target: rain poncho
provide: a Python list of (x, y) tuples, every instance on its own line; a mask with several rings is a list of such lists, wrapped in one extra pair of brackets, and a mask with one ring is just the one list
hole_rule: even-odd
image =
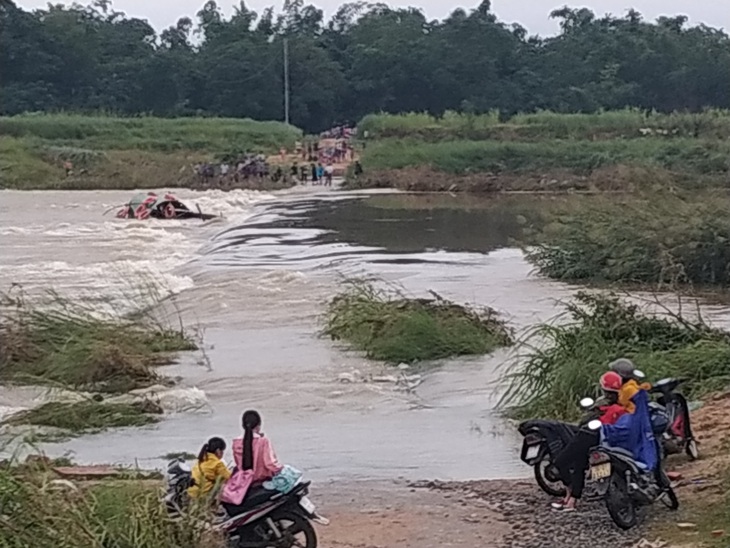
[(626, 414), (620, 417), (614, 425), (603, 425), (601, 432), (601, 444), (624, 449), (630, 451), (633, 455), (635, 460), (643, 464), (650, 470), (654, 470), (658, 464), (658, 457), (656, 440), (652, 430), (648, 401), (648, 391), (640, 390), (633, 396), (632, 401), (635, 406), (635, 412)]

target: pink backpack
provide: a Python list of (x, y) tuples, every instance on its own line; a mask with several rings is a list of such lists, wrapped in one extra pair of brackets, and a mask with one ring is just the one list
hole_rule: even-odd
[(253, 470), (241, 470), (239, 469), (228, 479), (224, 485), (219, 498), (223, 502), (235, 505), (241, 505), (253, 481)]

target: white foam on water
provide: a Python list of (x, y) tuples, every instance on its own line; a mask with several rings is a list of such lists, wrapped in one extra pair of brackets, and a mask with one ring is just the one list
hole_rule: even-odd
[(198, 204), (203, 212), (224, 216), (210, 221), (149, 219), (145, 221), (118, 219), (114, 217), (116, 210), (132, 196), (135, 192), (3, 192), (0, 196), (0, 254), (3, 258), (0, 268), (0, 288), (5, 289), (15, 283), (21, 284), (30, 295), (42, 289), (51, 289), (67, 297), (123, 301), (135, 292), (134, 287), (154, 285), (160, 297), (178, 293), (192, 287), (195, 283), (189, 273), (180, 272), (181, 267), (195, 258), (204, 242), (231, 222), (239, 222), (251, 215), (255, 204), (275, 198), (270, 194), (248, 190), (195, 192), (188, 190), (171, 191), (193, 210)]

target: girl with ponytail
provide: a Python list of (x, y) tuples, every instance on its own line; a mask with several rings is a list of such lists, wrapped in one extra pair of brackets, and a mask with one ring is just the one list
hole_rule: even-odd
[(194, 481), (194, 485), (188, 489), (188, 494), (194, 498), (210, 493), (217, 485), (229, 479), (231, 474), (223, 461), (221, 460), (226, 448), (226, 444), (224, 440), (218, 437), (212, 437), (204, 444), (199, 453), (197, 461), (192, 471), (192, 476)]
[(283, 467), (279, 462), (268, 439), (261, 432), (261, 418), (258, 412), (249, 409), (243, 414), (242, 421), (244, 432), (243, 437), (234, 440), (232, 448), (235, 462), (238, 470), (251, 471), (252, 475), (252, 483), (259, 483), (270, 479), (281, 471)]

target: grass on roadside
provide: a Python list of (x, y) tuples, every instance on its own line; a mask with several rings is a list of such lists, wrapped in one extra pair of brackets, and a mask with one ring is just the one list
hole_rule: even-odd
[(637, 304), (629, 304), (616, 296), (578, 293), (574, 301), (565, 305), (569, 318), (566, 323), (549, 323), (538, 325), (522, 342), (525, 351), (505, 368), (500, 384), (504, 394), (500, 406), (518, 418), (575, 418), (578, 412), (577, 402), (583, 397), (596, 394), (598, 379), (612, 359), (630, 357), (651, 381), (670, 376), (686, 379), (683, 390), (690, 399), (730, 385), (730, 334), (708, 326), (700, 320), (689, 320), (679, 315), (662, 317), (644, 314)]
[(4, 548), (26, 548), (30, 546), (53, 546), (59, 548), (176, 548), (183, 546), (190, 548), (224, 548), (225, 541), (206, 529), (205, 524), (203, 509), (195, 509), (195, 515), (173, 522), (159, 498), (159, 481), (122, 481), (110, 480), (79, 485), (81, 489), (73, 490), (52, 484), (52, 473), (24, 473), (12, 467), (0, 470), (0, 506), (3, 515), (0, 530), (0, 545)]
[(346, 282), (346, 289), (330, 301), (326, 315), (325, 334), (335, 340), (344, 340), (357, 350), (364, 351), (369, 358), (396, 364), (439, 359), (455, 356), (486, 354), (501, 346), (512, 345), (511, 333), (492, 308), (476, 309), (456, 304), (435, 295), (433, 299), (422, 299), (408, 298), (398, 292), (380, 289), (365, 281), (351, 280)]
[(153, 366), (173, 363), (172, 352), (196, 349), (195, 345), (183, 332), (164, 327), (145, 314), (130, 316), (101, 316), (91, 305), (75, 302), (53, 295), (49, 302), (30, 304), (21, 296), (4, 295), (4, 314), (0, 322), (0, 380), (33, 383), (52, 383), (74, 388), (116, 393), (151, 385), (160, 379)]

